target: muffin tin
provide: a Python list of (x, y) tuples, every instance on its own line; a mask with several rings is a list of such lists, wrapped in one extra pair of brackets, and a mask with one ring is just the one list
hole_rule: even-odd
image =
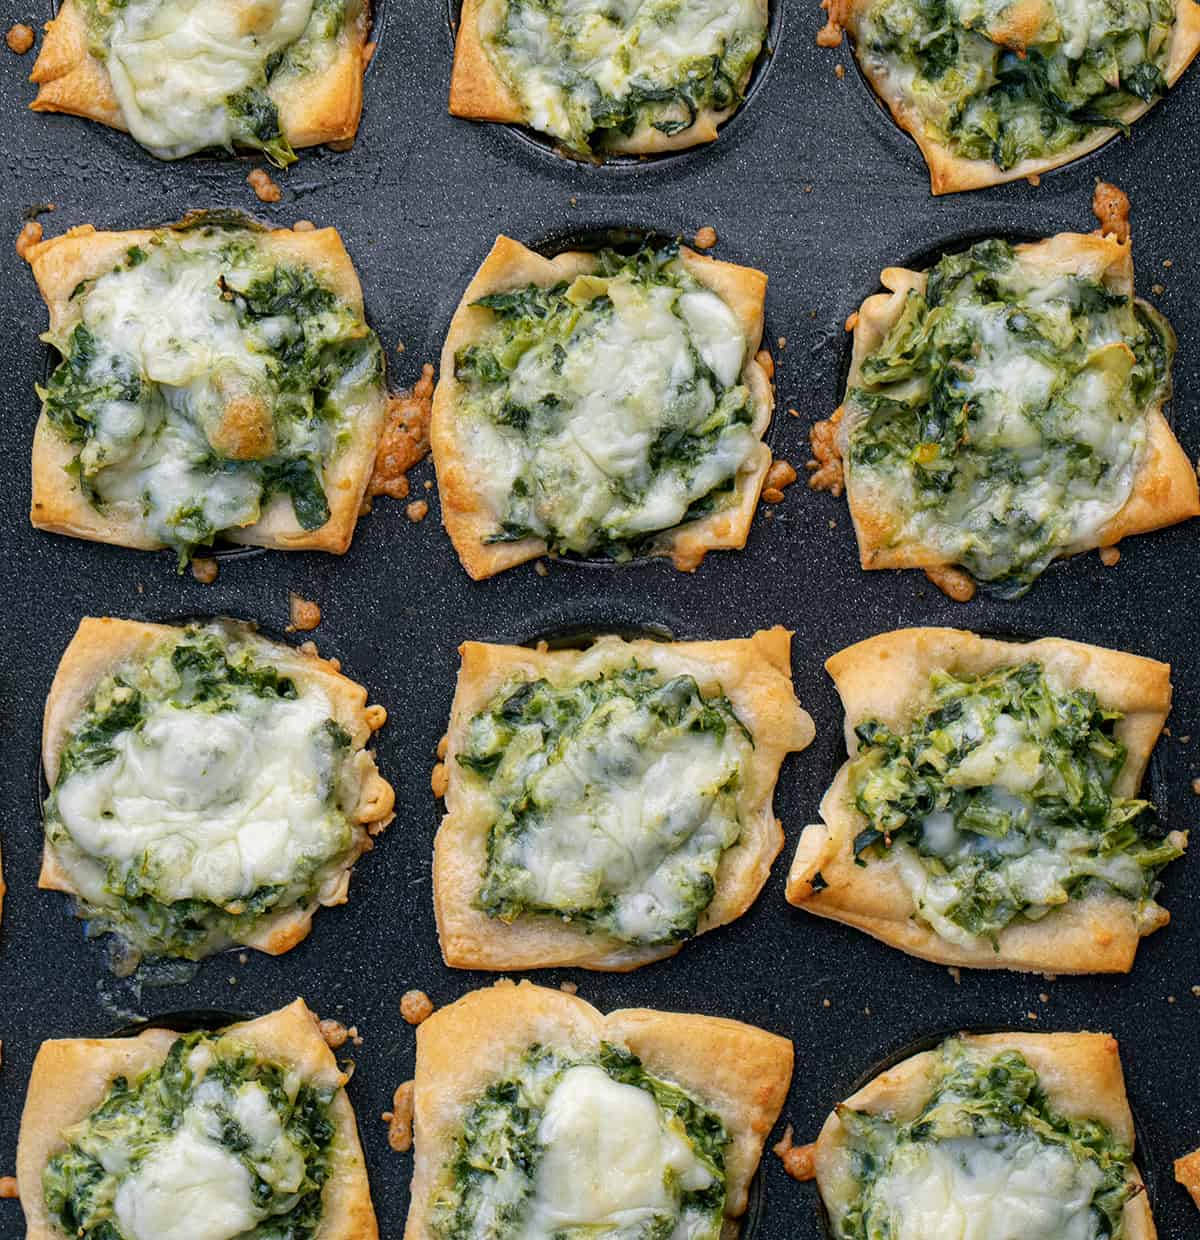
[[(821, 662), (847, 644), (898, 625), (945, 624), (1012, 637), (1048, 633), (1150, 655), (1173, 663), (1177, 706), (1158, 750), (1155, 788), (1172, 826), (1186, 829), (1197, 808), (1190, 781), (1200, 774), (1200, 644), (1194, 639), (1200, 592), (1191, 524), (1128, 541), (1114, 569), (1092, 554), (1054, 566), (1021, 601), (953, 604), (917, 573), (861, 572), (845, 503), (795, 484), (772, 514), (761, 508), (743, 553), (715, 553), (690, 577), (659, 561), (624, 568), (556, 562), (544, 578), (528, 565), (475, 585), (461, 569), (440, 524), (429, 462), (412, 472), (413, 496), (430, 500), (430, 516), (413, 525), (400, 504), (378, 499), (346, 556), (241, 552), (224, 557), (214, 586), (176, 575), (170, 555), (138, 553), (36, 533), (28, 526), (29, 448), (47, 351), (37, 340), (46, 318), (31, 277), (8, 245), (0, 294), (0, 340), (7, 415), (0, 501), (3, 674), (0, 827), (8, 891), (0, 933), (0, 1171), (11, 1171), (24, 1086), (40, 1040), (110, 1033), (131, 1018), (187, 1009), (266, 1013), (297, 996), (362, 1033), (349, 1092), (357, 1110), (382, 1236), (400, 1240), (412, 1158), (391, 1151), (379, 1116), (413, 1068), (415, 1036), (399, 1015), (399, 995), (416, 986), (443, 1005), (494, 976), (445, 969), (436, 943), (429, 881), (432, 839), (440, 814), (428, 778), (449, 711), (460, 640), (522, 641), (587, 631), (652, 629), (694, 639), (739, 636), (778, 622), (794, 629), (796, 692), (818, 726), (815, 744), (785, 763), (775, 803), (789, 840), (766, 889), (746, 917), (628, 976), (555, 969), (531, 975), (547, 985), (569, 980), (601, 1010), (637, 1004), (737, 1017), (793, 1038), (797, 1071), (783, 1118), (804, 1142), (867, 1070), (929, 1034), (968, 1026), (1110, 1030), (1119, 1038), (1160, 1237), (1196, 1236), (1200, 1216), (1170, 1175), (1170, 1161), (1200, 1143), (1200, 867), (1193, 856), (1167, 870), (1164, 900), (1175, 921), (1145, 942), (1129, 977), (1063, 978), (950, 971), (903, 956), (850, 929), (791, 910), (782, 897), (786, 861), (844, 755), (841, 710)], [(1200, 70), (1195, 70), (1123, 140), (1031, 185), (932, 199), (916, 147), (893, 126), (855, 70), (848, 47), (827, 53), (813, 43), (822, 15), (815, 3), (777, 0), (775, 49), (746, 108), (715, 145), (662, 159), (597, 168), (570, 162), (504, 127), (454, 120), (445, 113), (451, 56), (445, 0), (385, 0), (358, 143), (346, 154), (310, 150), (278, 180), (283, 200), (260, 205), (244, 180), (256, 159), (201, 158), (161, 165), (124, 136), (75, 119), (27, 114), (31, 58), (2, 53), (3, 235), (14, 238), (29, 207), (57, 204), (42, 220), (49, 236), (86, 221), (114, 229), (171, 221), (193, 207), (239, 208), (280, 226), (307, 219), (339, 228), (365, 286), (368, 314), (386, 347), (393, 387), (408, 386), (438, 353), (454, 304), (499, 231), (534, 245), (618, 226), (688, 237), (707, 224), (719, 233), (716, 256), (768, 271), (767, 324), (777, 371), (774, 453), (802, 467), (810, 424), (835, 408), (849, 348), (842, 322), (876, 286), (880, 269), (985, 235), (1027, 236), (1094, 228), (1089, 199), (1097, 176), (1130, 193), (1138, 289), (1168, 315), (1180, 337), (1173, 412), (1184, 449), (1200, 454), (1200, 301), (1192, 183), (1200, 168)], [(321, 604), (324, 620), (311, 637), (391, 712), (377, 743), (380, 769), (397, 787), (397, 820), (358, 866), (349, 905), (321, 913), (307, 942), (279, 959), (233, 952), (210, 959), (187, 981), (141, 991), (112, 979), (61, 897), (35, 889), (41, 841), (37, 755), (42, 707), (58, 658), (83, 614), (171, 620), (218, 612), (256, 621), (272, 636), (287, 624), (289, 589)], [(815, 1187), (793, 1183), (768, 1151), (747, 1230), (758, 1240), (808, 1240), (822, 1235)], [(0, 3), (2, 26), (49, 18), (48, 0)], [(0, 1237), (23, 1234), (18, 1203), (0, 1202)]]

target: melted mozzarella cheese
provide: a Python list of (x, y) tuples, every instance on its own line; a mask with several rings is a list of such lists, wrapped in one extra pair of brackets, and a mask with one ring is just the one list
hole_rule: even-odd
[(57, 787), (57, 812), (75, 844), (90, 857), (124, 868), (136, 863), (162, 901), (201, 899), (225, 906), (261, 887), (292, 882), (299, 867), (329, 858), (344, 847), (345, 824), (328, 809), (326, 778), (315, 745), (316, 731), (331, 714), (330, 702), (320, 689), (311, 685), (299, 699), (270, 701), (244, 694), (238, 709), (216, 713), (175, 707), (168, 701), (155, 704), (140, 729), (119, 734), (112, 743), (117, 755), (102, 766), (75, 772)]
[(259, 1219), (253, 1205), (251, 1176), (240, 1160), (186, 1124), (173, 1136), (155, 1147), (130, 1176), (121, 1182), (114, 1197), (114, 1214), (123, 1234), (131, 1240), (229, 1240), (251, 1229)]
[(869, 1218), (894, 1240), (1095, 1240), (1100, 1235), (1090, 1202), (1103, 1177), (1095, 1162), (1077, 1163), (1066, 1150), (1029, 1138), (998, 1141), (964, 1138), (932, 1144), (905, 1145), (896, 1150), (888, 1171), (872, 1187)]
[(524, 1233), (531, 1240), (543, 1240), (577, 1228), (638, 1228), (656, 1215), (676, 1213), (679, 1191), (703, 1190), (711, 1181), (711, 1174), (697, 1158), (681, 1128), (664, 1122), (654, 1098), (645, 1090), (613, 1081), (601, 1068), (584, 1065), (567, 1070), (548, 1101), (538, 1129), (538, 1141), (545, 1148), (537, 1169), (529, 1223)]
[(109, 38), (107, 68), (125, 122), (135, 139), (159, 158), (174, 159), (205, 149), (231, 146), (236, 132), (226, 101), (260, 80), (266, 60), (300, 38), (312, 15), (313, 0), (256, 0), (252, 5), (232, 0), (130, 0), (116, 9)]

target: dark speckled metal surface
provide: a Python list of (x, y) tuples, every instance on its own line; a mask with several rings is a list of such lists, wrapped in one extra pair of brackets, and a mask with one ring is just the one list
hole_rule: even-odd
[[(34, 533), (27, 524), (30, 444), (46, 351), (36, 340), (46, 318), (32, 280), (11, 249), (26, 207), (54, 201), (48, 234), (85, 221), (115, 229), (171, 220), (193, 207), (239, 207), (285, 225), (303, 217), (339, 227), (357, 266), (398, 387), (435, 356), (455, 301), (499, 230), (531, 243), (559, 232), (620, 224), (689, 235), (702, 224), (718, 229), (720, 257), (761, 266), (771, 275), (768, 312), (778, 369), (777, 453), (801, 464), (810, 423), (835, 407), (845, 348), (842, 321), (875, 286), (881, 268), (969, 235), (1089, 229), (1093, 178), (1111, 179), (1131, 193), (1139, 290), (1167, 312), (1180, 336), (1174, 411), (1180, 437), (1193, 458), (1200, 452), (1200, 288), (1195, 237), (1200, 149), (1200, 69), (1121, 141), (1041, 182), (933, 201), (915, 147), (889, 123), (842, 51), (818, 51), (816, 3), (786, 0), (776, 52), (748, 109), (714, 147), (642, 166), (601, 169), (565, 163), (505, 129), (449, 119), (445, 106), (451, 55), (445, 0), (387, 0), (382, 40), (368, 76), (363, 130), (350, 153), (308, 152), (280, 180), (282, 202), (260, 206), (244, 181), (254, 160), (201, 158), (170, 166), (155, 162), (125, 137), (79, 120), (27, 113), (31, 59), (0, 51), (2, 145), (0, 335), (5, 451), (0, 460), (2, 718), (0, 827), (9, 892), (0, 933), (0, 1173), (12, 1169), (21, 1101), (35, 1047), (46, 1037), (105, 1033), (121, 1023), (97, 997), (104, 964), (59, 896), (38, 892), (37, 753), (41, 708), (58, 656), (84, 613), (157, 618), (223, 612), (282, 629), (290, 588), (320, 603), (325, 619), (314, 637), (391, 712), (379, 742), (379, 766), (398, 788), (398, 819), (357, 871), (349, 905), (319, 914), (310, 940), (281, 959), (225, 955), (207, 962), (189, 984), (145, 991), (139, 1011), (202, 1008), (267, 1011), (301, 994), (321, 1013), (357, 1024), (364, 1037), (349, 1090), (359, 1116), (383, 1236), (397, 1240), (403, 1231), (411, 1158), (390, 1152), (379, 1115), (413, 1067), (414, 1033), (398, 1018), (400, 993), (417, 985), (442, 1005), (491, 978), (443, 968), (434, 932), (428, 871), (438, 813), (428, 776), (450, 703), (461, 639), (523, 640), (564, 624), (666, 624), (681, 636), (732, 636), (780, 622), (795, 629), (795, 684), (819, 731), (814, 746), (785, 765), (776, 802), (789, 842), (762, 897), (741, 921), (687, 946), (675, 959), (623, 977), (551, 970), (539, 978), (553, 986), (569, 976), (601, 1009), (630, 1004), (716, 1013), (755, 1022), (794, 1038), (798, 1070), (784, 1117), (804, 1140), (870, 1065), (929, 1032), (978, 1025), (1111, 1030), (1119, 1037), (1163, 1238), (1200, 1236), (1200, 1217), (1170, 1177), (1171, 1159), (1200, 1144), (1200, 861), (1189, 857), (1169, 870), (1164, 899), (1175, 921), (1144, 944), (1132, 976), (1092, 980), (963, 973), (961, 979), (788, 907), (782, 898), (786, 860), (843, 754), (839, 705), (820, 664), (841, 646), (896, 625), (935, 623), (1025, 635), (1048, 633), (1139, 651), (1174, 663), (1178, 706), (1160, 748), (1173, 826), (1188, 828), (1197, 808), (1189, 782), (1200, 773), (1196, 527), (1131, 539), (1113, 570), (1091, 555), (1055, 568), (1020, 602), (952, 604), (916, 574), (860, 573), (844, 502), (794, 487), (771, 521), (760, 516), (744, 553), (714, 555), (691, 577), (658, 563), (620, 571), (554, 564), (544, 579), (530, 565), (474, 585), (461, 570), (436, 515), (413, 526), (398, 503), (379, 502), (345, 557), (263, 554), (226, 561), (211, 588), (175, 574), (170, 559)], [(769, 1155), (758, 1238), (807, 1240), (820, 1234), (815, 1189), (790, 1182)], [(47, 18), (47, 0), (0, 0), (0, 26)], [(0, 1201), (0, 1238), (23, 1235), (17, 1203)]]

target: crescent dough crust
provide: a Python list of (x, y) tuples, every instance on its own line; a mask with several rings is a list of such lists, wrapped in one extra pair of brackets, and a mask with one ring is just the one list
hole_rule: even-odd
[[(468, 436), (458, 409), (463, 390), (455, 376), (455, 354), (475, 340), (491, 321), (490, 312), (473, 304), (484, 296), (532, 284), (547, 288), (594, 269), (594, 255), (573, 250), (548, 260), (509, 237), (500, 236), (467, 288), (454, 314), (442, 352), (440, 374), (433, 401), (430, 434), (444, 524), (464, 568), (476, 581), (541, 556), (549, 549), (544, 541), (534, 538), (490, 544), (484, 540), (495, 531), (500, 515), (487, 504), (480, 486), (479, 468), (468, 450)], [(770, 378), (756, 357), (762, 342), (767, 276), (760, 271), (708, 258), (681, 246), (680, 255), (685, 268), (700, 283), (720, 296), (737, 318), (747, 342), (747, 360), (740, 380), (749, 387), (758, 412), (753, 429), (761, 441), (773, 413), (774, 393)], [(656, 539), (653, 555), (670, 555), (677, 569), (694, 571), (710, 550), (743, 548), (772, 455), (762, 442), (737, 475), (732, 504), (710, 515), (663, 533)]]
[(491, 988), (474, 991), (436, 1013), (418, 1027), (414, 1103), (415, 1159), (405, 1240), (434, 1240), (428, 1217), (428, 1201), (439, 1174), (452, 1151), (467, 1108), (489, 1084), (511, 1073), (532, 1043), (579, 1052), (595, 1051), (601, 1039), (622, 1045), (639, 1057), (648, 1073), (677, 1083), (721, 1118), (732, 1140), (726, 1151), (727, 1219), (738, 1219), (746, 1210), (748, 1189), (758, 1166), (764, 1142), (782, 1108), (792, 1076), (793, 1050), (790, 1040), (730, 1019), (628, 1008), (604, 1015), (582, 999), (559, 990), (503, 980)]
[[(120, 662), (143, 659), (182, 631), (176, 626), (109, 618), (84, 618), (60, 662), (45, 705), (42, 739), (42, 765), (48, 785), (54, 788), (71, 727), (90, 701), (99, 682)], [(244, 944), (270, 955), (284, 954), (308, 936), (316, 908), (346, 903), (350, 874), (359, 856), (372, 847), (371, 837), (383, 831), (393, 818), (394, 791), (378, 772), (372, 754), (365, 753), (360, 801), (350, 816), (355, 826), (355, 847), (340, 874), (325, 883), (317, 897), (306, 907), (289, 909), (264, 918)], [(321, 687), (331, 703), (334, 718), (350, 735), (354, 749), (361, 752), (387, 717), (380, 707), (367, 707), (367, 689), (341, 674), (331, 662), (278, 643), (272, 643), (272, 664), (299, 683)], [(48, 840), (44, 842), (39, 888), (78, 895), (70, 876)]]
[[(277, 106), (281, 131), (293, 148), (353, 141), (358, 128), (362, 106), (362, 78), (370, 56), (366, 50), (371, 23), (370, 0), (364, 0), (356, 17), (346, 23), (338, 37), (338, 47), (328, 66), (318, 73), (289, 76), (285, 81), (268, 86), (268, 93)], [(67, 113), (100, 122), (112, 128), (128, 132), (105, 65), (90, 52), (86, 17), (76, 0), (64, 0), (55, 18), (47, 24), (41, 50), (29, 79), (40, 87), (30, 107), (34, 111)]]
[[(161, 1065), (180, 1033), (155, 1028), (127, 1038), (49, 1040), (42, 1043), (34, 1062), (20, 1126), (17, 1154), (17, 1179), (27, 1226), (26, 1240), (63, 1240), (64, 1234), (48, 1217), (42, 1193), (42, 1171), (51, 1157), (63, 1147), (62, 1131), (85, 1117), (102, 1101), (113, 1080), (120, 1075), (130, 1079)], [(323, 1193), (323, 1217), (314, 1240), (377, 1240), (379, 1236), (353, 1110), (342, 1086), (347, 1082), (319, 1031), (316, 1017), (300, 998), (274, 1013), (221, 1030), (258, 1050), (263, 1057), (297, 1068), (307, 1082), (338, 1089), (330, 1108), (335, 1127), (331, 1172)]]
[[(1195, 469), (1175, 437), (1162, 411), (1169, 392), (1148, 413), (1146, 444), (1127, 501), (1114, 517), (1092, 536), (1062, 551), (1063, 556), (1114, 544), (1127, 536), (1148, 532), (1200, 515), (1200, 490)], [(840, 445), (846, 468), (846, 491), (859, 548), (861, 566), (865, 569), (940, 567), (952, 563), (940, 549), (911, 540), (898, 540), (898, 526), (888, 499), (858, 480), (848, 458), (846, 405), (841, 406)], [(1118, 243), (1111, 235), (1062, 233), (1039, 242), (1021, 244), (1013, 248), (1027, 261), (1033, 259), (1049, 274), (1061, 272), (1088, 274), (1118, 292), (1133, 296), (1133, 267), (1130, 243)], [(925, 290), (927, 273), (889, 267), (881, 273), (881, 283), (889, 292), (868, 297), (860, 306), (854, 330), (852, 360), (845, 390), (860, 382), (862, 362), (879, 347), (902, 313), (909, 290)]]
[[(851, 925), (914, 956), (943, 964), (1072, 974), (1130, 971), (1141, 938), (1169, 922), (1169, 913), (1153, 904), (1140, 918), (1129, 902), (1114, 895), (1095, 895), (1072, 901), (1037, 921), (1016, 920), (997, 934), (998, 950), (987, 940), (971, 948), (947, 941), (915, 917), (916, 908), (908, 888), (886, 858), (855, 865), (852, 841), (867, 824), (850, 795), (848, 759), (821, 803), (822, 823), (805, 827), (787, 878), (787, 901), (812, 913)], [(1135, 796), (1171, 705), (1170, 667), (1151, 659), (1055, 638), (1022, 643), (991, 639), (952, 629), (914, 628), (882, 634), (836, 653), (825, 665), (844, 704), (846, 751), (856, 753), (855, 726), (872, 717), (891, 727), (904, 729), (925, 706), (924, 693), (932, 671), (943, 668), (956, 675), (979, 675), (1023, 660), (1038, 660), (1068, 688), (1091, 690), (1106, 707), (1123, 713), (1115, 732), (1129, 753), (1113, 789), (1120, 796)], [(819, 873), (829, 886), (814, 892), (813, 881)]]
[[(350, 546), (373, 465), (379, 436), (386, 413), (386, 401), (381, 384), (378, 399), (355, 419), (348, 441), (324, 468), (323, 478), (331, 518), (318, 529), (305, 530), (297, 520), (289, 498), (281, 494), (265, 505), (258, 521), (245, 528), (221, 532), (223, 538), (236, 543), (286, 550), (320, 550), (342, 555)], [(76, 452), (42, 413), (34, 432), (30, 521), (37, 528), (99, 542), (145, 550), (161, 549), (163, 545), (148, 532), (139, 506), (116, 501), (97, 511), (67, 469)], [(70, 294), (81, 281), (98, 277), (113, 269), (131, 246), (148, 243), (160, 230), (101, 232), (85, 224), (32, 247), (27, 257), (50, 316), (50, 331), (60, 338), (69, 334), (79, 316)], [(276, 260), (307, 269), (361, 317), (364, 313), (362, 289), (349, 256), (335, 228), (325, 228), (304, 232), (281, 229), (254, 233), (257, 245)]]
[[(1069, 1119), (1101, 1121), (1120, 1143), (1133, 1150), (1135, 1139), (1133, 1118), (1128, 1105), (1117, 1042), (1110, 1034), (1086, 1033), (958, 1035), (962, 1043), (991, 1055), (1012, 1049), (1020, 1053), (1035, 1071), (1052, 1108)], [(938, 1052), (929, 1050), (910, 1057), (880, 1075), (845, 1101), (845, 1107), (874, 1114), (889, 1114), (902, 1124), (914, 1120), (929, 1099)], [(816, 1145), (815, 1164), (819, 1189), (827, 1205), (849, 1201), (856, 1191), (853, 1164), (842, 1124), (835, 1110), (825, 1122)], [(1123, 1218), (1125, 1240), (1154, 1240), (1157, 1234), (1145, 1192), (1140, 1192), (1125, 1203)], [(1130, 1179), (1141, 1188), (1142, 1180), (1134, 1168)]]
[[(525, 107), (498, 70), (487, 52), (482, 32), (485, 0), (463, 0), (455, 47), (450, 93), (449, 112), (460, 118), (516, 124), (529, 124)], [(686, 149), (714, 141), (718, 136), (719, 127), (736, 112), (740, 104), (732, 108), (720, 111), (705, 107), (698, 110), (694, 122), (679, 134), (668, 135), (648, 125), (639, 125), (633, 134), (627, 136), (614, 132), (605, 142), (605, 153), (639, 155), (659, 154)], [(761, 0), (763, 25), (767, 23), (767, 0)]]
[(453, 967), (499, 970), (541, 968), (570, 965), (606, 971), (626, 971), (677, 953), (681, 943), (658, 946), (633, 945), (549, 916), (524, 916), (508, 925), (473, 907), (486, 864), (487, 837), (495, 815), (495, 801), (458, 764), (470, 721), (515, 673), (561, 681), (577, 674), (584, 659), (589, 676), (605, 667), (636, 662), (661, 669), (664, 675), (692, 674), (703, 692), (720, 688), (756, 739), (738, 798), (743, 828), (738, 843), (723, 854), (716, 876), (716, 893), (699, 921), (698, 934), (736, 920), (751, 906), (765, 883), (785, 838), (771, 804), (780, 766), (787, 753), (804, 749), (814, 737), (813, 721), (794, 698), (790, 664), (790, 633), (778, 627), (748, 638), (716, 642), (668, 643), (603, 638), (587, 652), (552, 652), (472, 642), (460, 646), (462, 662), (448, 729), (446, 811), (435, 840), (433, 870), (434, 904), (444, 960)]
[[(877, 0), (846, 0), (848, 15), (840, 24), (855, 37), (855, 54), (862, 71), (899, 126), (913, 138), (928, 166), (932, 194), (939, 195), (988, 187), (1048, 172), (1071, 162), (1101, 147), (1121, 132), (1114, 128), (1099, 129), (1055, 155), (1024, 159), (1005, 172), (990, 160), (967, 159), (957, 155), (926, 132), (922, 116), (898, 81), (863, 54), (857, 36), (858, 23)], [(1200, 6), (1192, 0), (1175, 0), (1176, 17), (1165, 76), (1169, 87), (1173, 87), (1200, 49)], [(1132, 124), (1155, 105), (1136, 100), (1119, 114), (1123, 123)]]

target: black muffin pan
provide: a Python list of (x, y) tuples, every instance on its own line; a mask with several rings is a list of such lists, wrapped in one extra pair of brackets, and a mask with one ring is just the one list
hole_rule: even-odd
[[(239, 208), (280, 226), (304, 219), (339, 228), (364, 284), (368, 314), (386, 349), (392, 386), (407, 387), (434, 361), (459, 295), (499, 232), (536, 246), (620, 228), (688, 238), (708, 224), (720, 235), (715, 255), (769, 272), (767, 319), (778, 388), (773, 450), (803, 471), (810, 425), (836, 407), (849, 346), (843, 321), (878, 284), (879, 270), (987, 235), (1030, 236), (1094, 228), (1089, 202), (1097, 177), (1130, 193), (1138, 290), (1167, 313), (1179, 335), (1173, 410), (1177, 434), (1193, 459), (1200, 451), (1200, 284), (1195, 237), (1200, 146), (1200, 68), (1134, 127), (1133, 136), (1030, 184), (933, 199), (917, 149), (878, 105), (844, 49), (823, 52), (813, 41), (824, 15), (813, 0), (775, 0), (772, 51), (757, 71), (752, 99), (711, 148), (599, 168), (567, 160), (515, 129), (452, 119), (445, 111), (453, 47), (445, 0), (383, 0), (359, 139), (350, 152), (306, 151), (278, 180), (283, 200), (261, 205), (244, 180), (261, 159), (208, 157), (163, 165), (121, 134), (79, 119), (28, 113), (32, 59), (0, 50), (0, 236), (7, 237), (0, 293), (0, 370), (5, 398), (5, 447), (0, 459), (1, 836), (8, 890), (0, 932), (0, 1173), (11, 1171), (29, 1065), (43, 1038), (102, 1034), (175, 1010), (267, 1013), (301, 994), (319, 1013), (360, 1029), (349, 1093), (357, 1110), (382, 1236), (402, 1237), (412, 1159), (389, 1149), (380, 1115), (414, 1067), (414, 1031), (399, 1018), (400, 994), (418, 986), (442, 1006), (495, 976), (444, 968), (435, 935), (430, 882), (431, 843), (441, 813), (428, 784), (464, 638), (521, 643), (548, 634), (646, 628), (684, 638), (736, 637), (779, 622), (795, 630), (795, 688), (818, 727), (814, 745), (785, 762), (775, 802), (788, 842), (761, 897), (741, 920), (685, 946), (675, 958), (623, 976), (554, 969), (529, 975), (550, 987), (568, 979), (601, 1010), (633, 1004), (738, 1017), (794, 1039), (795, 1081), (782, 1118), (804, 1142), (870, 1067), (931, 1034), (966, 1027), (1112, 1031), (1119, 1039), (1160, 1235), (1169, 1240), (1200, 1236), (1200, 1216), (1171, 1176), (1171, 1160), (1200, 1143), (1200, 863), (1190, 856), (1167, 869), (1162, 897), (1173, 923), (1145, 941), (1130, 976), (1077, 978), (962, 971), (961, 978), (786, 905), (783, 879), (794, 846), (844, 755), (841, 709), (822, 660), (847, 644), (901, 625), (952, 625), (1003, 635), (1055, 634), (1171, 661), (1177, 706), (1158, 748), (1156, 789), (1172, 826), (1187, 829), (1200, 805), (1190, 785), (1200, 773), (1200, 602), (1195, 523), (1128, 540), (1113, 569), (1091, 554), (1055, 565), (1022, 600), (951, 603), (918, 573), (861, 572), (845, 501), (795, 485), (772, 514), (760, 509), (744, 552), (714, 553), (690, 576), (659, 560), (621, 568), (558, 561), (541, 577), (530, 564), (472, 584), (442, 531), (429, 462), (412, 472), (413, 496), (430, 500), (429, 517), (413, 525), (401, 504), (379, 499), (345, 555), (261, 553), (226, 556), (211, 587), (175, 572), (173, 559), (34, 532), (28, 523), (30, 446), (46, 359), (43, 303), (11, 245), (30, 207), (57, 204), (42, 220), (49, 236), (86, 221), (114, 230), (170, 221), (195, 208)], [(87, 942), (64, 897), (36, 890), (40, 845), (38, 750), (42, 708), (58, 659), (83, 614), (167, 620), (217, 613), (248, 619), (277, 635), (287, 623), (289, 589), (320, 603), (324, 619), (312, 637), (390, 711), (378, 740), (379, 769), (397, 786), (397, 819), (357, 868), (348, 905), (318, 913), (310, 939), (282, 958), (232, 952), (207, 960), (188, 981), (134, 989), (107, 976), (102, 945)], [(754, 1240), (809, 1240), (823, 1234), (815, 1188), (794, 1183), (767, 1149), (752, 1221)], [(50, 17), (49, 0), (0, 0), (0, 28)], [(19, 1204), (0, 1201), (0, 1238), (24, 1235)]]

